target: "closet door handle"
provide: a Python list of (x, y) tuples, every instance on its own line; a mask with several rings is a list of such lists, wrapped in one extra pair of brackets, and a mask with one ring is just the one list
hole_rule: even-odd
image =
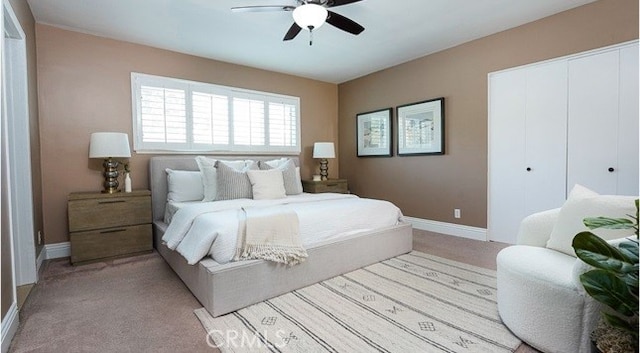
[(613, 172), (616, 170), (612, 167), (609, 167), (608, 170), (609, 172)]
[(532, 168), (531, 167), (527, 167), (526, 170), (527, 172), (528, 170), (528, 172), (532, 170)]

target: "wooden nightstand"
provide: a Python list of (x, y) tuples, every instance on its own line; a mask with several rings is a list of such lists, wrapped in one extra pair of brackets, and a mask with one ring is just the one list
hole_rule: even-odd
[(137, 190), (130, 193), (121, 192), (112, 194), (107, 194), (95, 192), (71, 193), (68, 198), (68, 220), (71, 248), (71, 263), (75, 265), (117, 257), (121, 257), (153, 251), (152, 234), (151, 196), (149, 190)]
[(304, 192), (313, 193), (325, 193), (329, 192), (336, 193), (348, 193), (348, 187), (346, 179), (331, 179), (322, 181), (303, 180), (302, 183)]

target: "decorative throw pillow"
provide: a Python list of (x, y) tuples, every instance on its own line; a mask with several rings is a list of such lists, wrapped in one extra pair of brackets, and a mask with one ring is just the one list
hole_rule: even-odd
[(286, 193), (282, 171), (277, 169), (273, 169), (271, 170), (248, 170), (247, 174), (251, 183), (252, 189), (253, 199), (257, 200), (266, 199), (277, 199), (286, 197)]
[[(203, 190), (204, 188), (202, 201), (212, 201), (216, 200), (217, 190), (217, 171), (215, 167), (217, 160), (201, 156), (197, 156), (196, 161), (202, 175)], [(237, 160), (231, 161), (223, 161), (226, 165), (238, 170), (243, 170), (246, 165), (246, 160)]]
[(203, 199), (204, 193), (201, 173), (197, 171), (192, 171), (174, 170), (166, 168), (168, 189), (167, 201), (183, 202), (186, 201), (199, 201)]
[(243, 170), (237, 170), (227, 165), (225, 162), (217, 161), (215, 166), (217, 174), (217, 180), (216, 184), (217, 192), (215, 200), (227, 200), (243, 198), (252, 198), (252, 186), (246, 171), (259, 169), (258, 168), (257, 164), (253, 162)]
[(286, 195), (294, 195), (301, 194), (303, 191), (302, 185), (299, 176), (299, 168), (297, 172), (295, 164), (292, 160), (288, 159), (287, 158), (287, 162), (282, 163), (277, 167), (273, 167), (267, 162), (260, 162), (259, 165), (261, 170), (277, 169), (282, 171), (283, 175), (284, 182), (284, 186), (286, 191)]
[[(601, 195), (583, 186), (576, 184), (570, 193), (566, 201), (559, 212), (558, 218), (547, 243), (546, 247), (556, 250), (575, 257), (575, 253), (572, 247), (573, 238), (580, 232), (589, 230), (583, 223), (584, 218), (597, 217), (626, 218), (630, 215), (635, 215), (635, 204), (634, 202), (637, 197), (630, 196), (608, 195)], [(605, 240), (611, 240), (621, 238), (632, 234), (628, 230), (594, 229), (592, 232)]]

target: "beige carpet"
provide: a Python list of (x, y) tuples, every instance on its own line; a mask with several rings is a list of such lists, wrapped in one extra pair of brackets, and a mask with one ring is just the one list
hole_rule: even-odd
[[(68, 259), (46, 260), (40, 281), (32, 290), (20, 312), (20, 326), (10, 347), (10, 352), (51, 353), (66, 352), (220, 352), (208, 346), (205, 332), (192, 310), (202, 307), (167, 264), (157, 253), (76, 267), (70, 265)], [(505, 244), (477, 241), (422, 231), (414, 229), (414, 249), (419, 251), (485, 268), (495, 269), (495, 255)], [(523, 343), (515, 353), (539, 353)]]
[(210, 337), (210, 344), (220, 348), (222, 352), (391, 352), (513, 352), (521, 343), (501, 322), (497, 312), (495, 271), (477, 267), (415, 251), (284, 295), (214, 319), (203, 308), (195, 311)]

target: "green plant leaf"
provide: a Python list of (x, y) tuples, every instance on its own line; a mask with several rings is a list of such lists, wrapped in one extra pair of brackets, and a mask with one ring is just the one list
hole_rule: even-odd
[(634, 222), (628, 219), (624, 218), (595, 217), (592, 218), (586, 218), (582, 221), (586, 227), (590, 229), (604, 228), (607, 229), (634, 229)]
[(621, 273), (627, 273), (634, 270), (632, 261), (616, 248), (612, 246), (602, 239), (590, 232), (581, 232), (573, 238), (572, 245), (578, 258), (590, 265), (600, 269), (604, 269)]
[(631, 316), (634, 314), (632, 301), (638, 301), (631, 293), (627, 285), (620, 279), (613, 274), (603, 270), (597, 269), (582, 274), (579, 278), (587, 293), (599, 302), (605, 304), (615, 311), (625, 316)]
[(632, 241), (626, 241), (619, 244), (619, 248), (620, 252), (624, 254), (624, 256), (632, 262), (634, 263), (638, 263), (639, 261), (639, 248), (638, 244)]
[(604, 312), (601, 313), (605, 319), (611, 326), (620, 328), (630, 333), (637, 339), (638, 337), (638, 329), (637, 324), (635, 325), (628, 320), (623, 319), (618, 316), (614, 315)]

